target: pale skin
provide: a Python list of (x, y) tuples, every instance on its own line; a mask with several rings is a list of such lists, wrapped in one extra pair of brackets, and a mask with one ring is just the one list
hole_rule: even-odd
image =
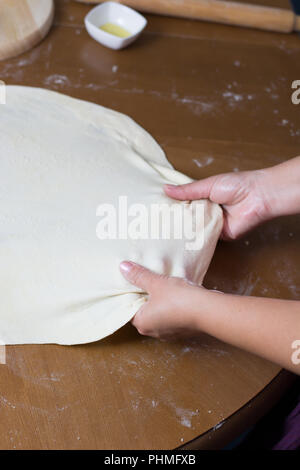
[[(152, 272), (145, 268), (130, 261), (123, 261), (120, 266), (121, 271), (129, 282), (149, 293), (147, 301), (134, 317), (132, 322), (140, 334), (163, 339), (186, 337), (195, 337), (203, 332), (231, 344), (270, 360), (295, 373), (300, 375), (300, 365), (292, 362), (292, 345), (296, 340), (300, 340), (300, 301), (241, 296), (212, 291), (193, 284), (184, 279), (169, 277)], [(181, 186), (166, 185), (163, 190), (171, 198), (179, 200), (194, 200), (206, 198), (221, 205), (224, 213), (224, 223), (221, 237), (230, 241), (241, 236), (251, 229), (267, 220), (284, 215), (300, 214), (300, 156), (278, 165), (261, 170), (222, 174)]]

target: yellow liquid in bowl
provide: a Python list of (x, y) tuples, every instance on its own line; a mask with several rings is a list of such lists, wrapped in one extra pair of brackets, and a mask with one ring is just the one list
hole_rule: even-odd
[(101, 26), (100, 25), (100, 29), (108, 33), (116, 36), (121, 38), (125, 38), (130, 36), (131, 34), (129, 31), (122, 27), (116, 24), (108, 22)]

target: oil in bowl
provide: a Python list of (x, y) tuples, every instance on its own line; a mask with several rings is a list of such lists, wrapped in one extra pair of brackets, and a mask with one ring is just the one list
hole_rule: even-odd
[(130, 36), (131, 34), (131, 32), (119, 25), (114, 23), (108, 22), (99, 27), (99, 28), (105, 32), (121, 38), (126, 38)]

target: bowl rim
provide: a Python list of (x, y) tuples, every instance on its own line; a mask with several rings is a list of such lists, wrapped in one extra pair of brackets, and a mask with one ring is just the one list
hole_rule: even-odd
[(90, 18), (92, 15), (96, 10), (100, 10), (103, 6), (110, 4), (114, 5), (115, 6), (122, 11), (126, 10), (143, 21), (143, 23), (138, 29), (138, 31), (143, 30), (147, 24), (147, 19), (140, 13), (134, 9), (126, 5), (121, 4), (117, 2), (112, 1), (108, 0), (110, 1), (107, 1), (97, 5), (90, 10), (86, 15), (84, 19), (84, 21), (88, 22), (92, 25), (97, 27), (93, 21), (92, 22)]
[[(84, 18), (84, 23), (87, 30), (90, 36), (91, 35), (95, 41), (96, 40), (101, 43), (101, 38), (112, 42), (120, 47), (124, 44), (129, 43), (133, 41), (140, 35), (147, 25), (148, 22), (146, 18), (138, 12), (132, 8), (122, 4), (115, 2), (111, 1), (107, 1), (97, 5), (88, 12)], [(130, 14), (134, 15), (141, 20), (141, 25), (137, 27), (137, 29), (128, 36), (124, 38), (114, 35), (103, 30), (91, 20), (90, 16), (91, 17), (95, 11), (107, 4), (112, 4), (117, 6), (119, 10), (130, 10)], [(97, 39), (92, 35), (89, 29), (93, 31), (97, 37)], [(126, 20), (124, 26), (126, 29)], [(110, 48), (107, 43), (105, 45)]]

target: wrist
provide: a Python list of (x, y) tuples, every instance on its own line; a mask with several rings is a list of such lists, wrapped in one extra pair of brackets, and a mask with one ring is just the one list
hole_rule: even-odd
[(262, 170), (262, 188), (264, 203), (265, 213), (264, 215), (266, 220), (278, 217), (282, 212), (284, 203), (283, 198), (282, 190), (278, 191), (278, 172), (276, 167), (273, 167)]
[(254, 190), (257, 200), (257, 211), (261, 222), (263, 222), (276, 217), (279, 210), (280, 201), (277, 194), (275, 180), (273, 172), (273, 168), (265, 168), (267, 169), (258, 170), (254, 171), (255, 188)]
[(285, 215), (300, 213), (300, 156), (275, 166), (262, 170), (258, 170), (258, 185), (260, 186), (263, 196), (264, 215), (265, 220)]
[(208, 328), (207, 319), (208, 321), (216, 310), (221, 308), (221, 303), (224, 299), (225, 294), (219, 291), (211, 290), (207, 289), (203, 287), (196, 287), (195, 298), (192, 302), (193, 307), (191, 313), (191, 320), (195, 331), (199, 332), (209, 333)]

